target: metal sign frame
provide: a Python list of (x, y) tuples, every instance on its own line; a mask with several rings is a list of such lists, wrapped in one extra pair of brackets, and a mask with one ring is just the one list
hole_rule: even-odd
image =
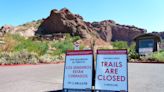
[[(112, 55), (112, 54), (109, 54), (109, 52), (113, 53), (114, 56), (115, 55), (116, 55), (122, 52), (122, 54), (126, 54), (127, 61), (126, 64), (126, 73), (127, 77), (126, 75), (127, 81), (126, 80), (127, 83), (127, 89), (126, 87), (127, 91), (123, 90), (118, 90), (120, 91), (116, 90), (118, 91), (114, 90), (110, 89), (112, 90), (103, 89), (98, 89), (96, 88), (96, 84), (97, 70), (97, 65), (98, 61), (97, 60), (99, 58), (96, 58), (96, 71), (95, 80), (95, 92), (128, 92), (128, 59), (127, 50), (125, 49), (120, 49), (116, 50), (97, 50), (97, 55), (96, 56), (96, 57), (101, 54), (98, 53), (100, 51), (102, 51), (107, 52), (103, 54), (108, 55)], [(110, 87), (110, 86), (109, 85), (109, 87)]]
[[(93, 77), (93, 67), (94, 69), (93, 62), (93, 51), (91, 50), (67, 50), (66, 53), (65, 59), (64, 70), (63, 83), (63, 92), (92, 92), (92, 91), (93, 79), (92, 81)], [(81, 88), (83, 89), (71, 88), (65, 88), (64, 85), (65, 81), (65, 77), (66, 69), (65, 71), (66, 65), (68, 61), (65, 61), (68, 59), (66, 59), (68, 55), (76, 55), (74, 54), (78, 55), (82, 55), (80, 56), (87, 55), (92, 55), (92, 57), (91, 61), (92, 59), (91, 64), (92, 62), (91, 67), (91, 73), (92, 71), (91, 76), (91, 80), (90, 81), (91, 85), (90, 89), (85, 89)]]

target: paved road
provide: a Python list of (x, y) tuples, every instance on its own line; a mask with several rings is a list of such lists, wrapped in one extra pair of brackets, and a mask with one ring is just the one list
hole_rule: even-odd
[(50, 91), (60, 89), (62, 88), (62, 84), (61, 84), (63, 80), (63, 64), (57, 64), (59, 65), (52, 64), (49, 64), (45, 65), (39, 65), (23, 66), (19, 66), (13, 67), (15, 66), (9, 67), (0, 67), (0, 92), (39, 92)]
[[(40, 65), (22, 66), (4, 67), (0, 67), (0, 92), (39, 92), (52, 91), (57, 90), (62, 88), (63, 72), (63, 64), (59, 64), (57, 65), (53, 64), (49, 64), (47, 65)], [(129, 92), (164, 92), (164, 64), (129, 64)]]
[(129, 92), (164, 92), (164, 64), (129, 64)]

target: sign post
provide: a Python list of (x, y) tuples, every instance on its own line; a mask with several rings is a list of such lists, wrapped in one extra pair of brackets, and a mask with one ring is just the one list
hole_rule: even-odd
[(66, 57), (64, 73), (64, 82), (63, 86), (64, 92), (91, 92), (92, 90), (92, 77), (93, 61), (93, 54), (92, 50), (74, 50), (70, 51), (67, 51), (66, 53)]
[(128, 62), (127, 54), (127, 50), (97, 50), (97, 62), (96, 67), (95, 88), (96, 92), (116, 92), (114, 91), (121, 92), (128, 92), (128, 67), (127, 60)]

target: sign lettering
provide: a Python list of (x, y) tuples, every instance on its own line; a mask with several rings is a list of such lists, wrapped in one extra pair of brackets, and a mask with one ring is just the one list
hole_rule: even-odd
[(126, 92), (128, 91), (128, 87), (127, 84), (128, 86), (127, 69), (127, 51), (125, 50), (98, 50), (97, 53), (97, 58), (96, 73), (95, 82), (96, 80), (95, 89), (96, 90), (100, 92), (104, 92), (103, 91), (107, 92), (116, 91), (122, 91)]

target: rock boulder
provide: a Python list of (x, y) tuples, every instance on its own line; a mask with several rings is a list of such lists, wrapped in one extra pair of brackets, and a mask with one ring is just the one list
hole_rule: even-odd
[(90, 33), (89, 35), (90, 29), (88, 28), (83, 20), (83, 18), (79, 15), (72, 14), (68, 9), (64, 8), (59, 11), (55, 9), (51, 11), (51, 13), (49, 17), (45, 19), (43, 23), (40, 26), (37, 32), (35, 33), (38, 34), (47, 34), (62, 33), (70, 33), (72, 35), (78, 35), (83, 38), (89, 38), (91, 37)]

